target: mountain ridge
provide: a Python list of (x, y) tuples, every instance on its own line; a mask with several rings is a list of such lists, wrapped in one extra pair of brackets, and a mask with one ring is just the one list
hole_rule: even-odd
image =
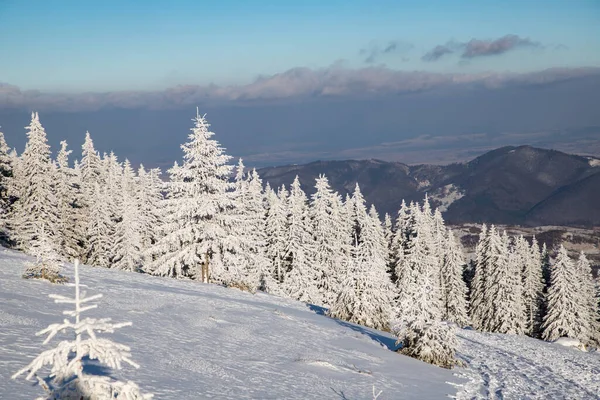
[(354, 160), (315, 161), (310, 163), (271, 167), (258, 169), (261, 177), (273, 187), (289, 186), (297, 174), (304, 189), (310, 196), (314, 191), (314, 179), (323, 173), (327, 176), (332, 187), (343, 196), (351, 192), (357, 182), (368, 202), (373, 203), (381, 214), (395, 215), (403, 199), (407, 202), (421, 200), (427, 193), (433, 204), (442, 208), (446, 220), (451, 224), (474, 222), (530, 226), (555, 225), (590, 227), (600, 225), (600, 201), (594, 201), (600, 198), (600, 158), (570, 154), (555, 150), (524, 146), (505, 146), (487, 152), (469, 161), (445, 165), (423, 164), (411, 165), (396, 161), (389, 162), (376, 159)]

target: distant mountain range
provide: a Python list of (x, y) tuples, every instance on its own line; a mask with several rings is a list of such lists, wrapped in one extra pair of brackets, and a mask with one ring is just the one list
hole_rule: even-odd
[(588, 227), (600, 225), (600, 159), (569, 154), (557, 151), (525, 146), (514, 147), (508, 146), (491, 151), (469, 162), (446, 165), (408, 165), (398, 162), (388, 162), (377, 160), (318, 161), (307, 164), (264, 168), (259, 170), (261, 177), (273, 187), (290, 184), (297, 174), (304, 189), (309, 195), (313, 193), (315, 179), (320, 174), (326, 174), (332, 187), (344, 196), (353, 191), (357, 181), (367, 201), (375, 204), (380, 214), (389, 213), (394, 217), (403, 199), (407, 202), (421, 200), (427, 194), (435, 205), (442, 208), (446, 221), (456, 224), (472, 222), (530, 226), (555, 225)]

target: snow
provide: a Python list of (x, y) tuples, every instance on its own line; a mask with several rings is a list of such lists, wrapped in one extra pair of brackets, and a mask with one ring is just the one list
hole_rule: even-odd
[[(458, 330), (459, 348), (458, 357), (468, 366), (450, 371), (426, 364), (393, 352), (395, 338), (389, 334), (325, 317), (321, 308), (261, 293), (254, 294), (188, 280), (178, 280), (107, 269), (81, 266), (80, 274), (89, 294), (103, 293), (98, 309), (89, 311), (90, 317), (109, 317), (117, 321), (130, 320), (134, 324), (107, 337), (131, 347), (132, 360), (141, 365), (140, 369), (127, 368), (111, 372), (116, 379), (135, 381), (144, 392), (155, 393), (155, 399), (370, 399), (374, 388), (383, 391), (378, 400), (403, 399), (441, 399), (456, 395), (457, 399), (584, 399), (600, 398), (600, 355), (516, 335), (486, 334), (466, 329)], [(41, 394), (41, 389), (22, 379), (10, 380), (10, 376), (28, 364), (45, 347), (35, 333), (51, 323), (60, 322), (63, 306), (52, 303), (46, 296), (52, 292), (71, 296), (72, 288), (37, 280), (25, 280), (21, 278), (25, 263), (32, 258), (10, 250), (0, 250), (0, 399), (30, 399)], [(74, 269), (69, 264), (63, 272), (72, 279)]]
[[(142, 367), (138, 370), (131, 368), (110, 372), (115, 379), (136, 382), (144, 393), (154, 393), (156, 399), (372, 399), (373, 388), (383, 391), (378, 399), (443, 399), (456, 392), (456, 388), (446, 382), (460, 383), (465, 381), (451, 372), (392, 352), (396, 338), (388, 334), (322, 316), (324, 309), (261, 293), (254, 294), (188, 280), (179, 280), (114, 270), (81, 266), (79, 275), (89, 294), (103, 293), (98, 309), (87, 312), (92, 317), (109, 317), (116, 321), (132, 321), (133, 325), (106, 337), (131, 348), (132, 360)], [(43, 393), (40, 388), (21, 378), (11, 381), (10, 376), (28, 364), (40, 351), (49, 348), (34, 334), (51, 323), (60, 322), (63, 306), (54, 304), (47, 296), (51, 293), (72, 295), (72, 287), (21, 278), (25, 262), (32, 258), (10, 250), (0, 250), (0, 398), (14, 400), (34, 398)], [(68, 265), (63, 272), (73, 280), (73, 267)]]
[(446, 212), (450, 206), (452, 204), (460, 199), (465, 196), (465, 192), (458, 187), (453, 184), (448, 184), (438, 189), (431, 194), (430, 193), (430, 198), (435, 201), (441, 204), (437, 207), (440, 212)]
[(577, 339), (570, 338), (566, 337), (562, 337), (553, 341), (553, 343), (563, 346), (568, 347), (575, 348), (580, 350), (585, 351), (585, 346)]
[(600, 167), (600, 159), (589, 157), (591, 158), (588, 158), (589, 165), (593, 167)]
[(600, 380), (597, 376), (600, 372), (600, 356), (596, 353), (586, 353), (552, 343), (547, 343), (524, 336), (480, 333), (472, 330), (463, 330), (457, 333), (463, 344), (459, 357), (469, 364), (469, 368), (460, 370), (470, 380), (457, 395), (457, 400), (486, 399), (595, 399), (600, 398)]

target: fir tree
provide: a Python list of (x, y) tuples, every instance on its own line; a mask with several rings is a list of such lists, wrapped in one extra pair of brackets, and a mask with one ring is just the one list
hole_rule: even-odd
[(551, 266), (551, 276), (550, 285), (548, 290), (547, 311), (542, 328), (543, 328), (542, 339), (552, 341), (562, 337), (567, 337), (584, 341), (586, 338), (581, 336), (585, 329), (582, 325), (582, 320), (581, 316), (584, 315), (584, 309), (587, 304), (582, 304), (581, 296), (578, 292), (580, 286), (576, 279), (575, 268), (565, 248), (561, 245), (555, 261)]
[[(139, 400), (152, 398), (151, 394), (142, 394), (138, 386), (131, 381), (121, 382), (107, 376), (95, 375), (83, 370), (87, 359), (95, 359), (102, 365), (110, 368), (121, 369), (124, 362), (138, 369), (139, 365), (132, 361), (129, 347), (104, 338), (97, 337), (97, 333), (112, 333), (117, 329), (131, 325), (131, 322), (113, 324), (110, 319), (81, 318), (82, 313), (98, 306), (89, 303), (98, 299), (103, 295), (87, 296), (81, 289), (78, 267), (78, 261), (75, 261), (75, 297), (71, 298), (60, 295), (49, 295), (57, 303), (72, 304), (76, 309), (63, 312), (73, 320), (66, 318), (60, 323), (52, 324), (35, 335), (48, 335), (43, 344), (49, 343), (59, 332), (70, 331), (75, 335), (75, 340), (63, 340), (54, 349), (46, 350), (39, 355), (27, 366), (13, 375), (12, 380), (25, 373), (27, 380), (36, 377), (41, 386), (47, 391), (46, 400), (65, 399), (108, 399)], [(51, 366), (50, 374), (44, 380), (36, 374), (47, 365)]]
[(314, 242), (310, 230), (310, 220), (308, 214), (308, 201), (305, 193), (302, 189), (297, 175), (291, 186), (287, 204), (288, 213), (285, 252), (286, 256), (287, 271), (282, 284), (282, 290), (290, 297), (311, 304), (322, 305), (323, 300), (318, 288), (319, 271), (314, 262)]
[(107, 268), (110, 268), (110, 261), (113, 249), (112, 236), (114, 223), (109, 208), (109, 195), (106, 188), (101, 188), (97, 182), (91, 199), (90, 197), (89, 215), (86, 228), (86, 260), (89, 265)]
[(159, 227), (161, 223), (164, 211), (164, 204), (163, 189), (165, 186), (164, 182), (160, 179), (161, 172), (159, 168), (152, 169), (148, 171), (145, 170), (143, 165), (140, 165), (138, 172), (138, 190), (136, 194), (136, 199), (139, 209), (139, 226), (141, 238), (141, 244), (144, 251), (148, 250), (157, 240), (159, 236)]
[(32, 113), (31, 123), (27, 128), (28, 141), (21, 158), (15, 179), (19, 181), (20, 190), (19, 197), (14, 205), (11, 216), (11, 229), (20, 248), (28, 251), (39, 232), (44, 231), (52, 238), (51, 245), (56, 253), (60, 253), (56, 239), (58, 232), (58, 209), (57, 200), (54, 191), (53, 167), (50, 155), (50, 147), (47, 143), (47, 139), (45, 131), (41, 124), (37, 113)]
[(328, 313), (329, 316), (381, 330), (389, 330), (392, 313), (392, 307), (393, 294), (391, 282), (387, 273), (386, 258), (387, 248), (382, 227), (374, 207), (371, 208), (370, 214), (367, 213), (364, 199), (357, 184), (352, 198), (353, 206), (352, 220), (354, 224), (353, 235), (355, 239), (352, 259), (341, 281), (341, 291)]
[(449, 321), (455, 323), (460, 327), (464, 327), (468, 325), (469, 321), (467, 313), (467, 303), (466, 298), (467, 290), (466, 285), (463, 279), (463, 271), (465, 263), (462, 250), (452, 231), (447, 231), (446, 246), (442, 267), (441, 274), (443, 282), (442, 291), (442, 320)]
[(522, 266), (520, 263), (522, 259), (514, 247), (509, 249), (510, 244), (508, 236), (505, 231), (500, 237), (493, 235), (491, 239), (491, 244), (492, 258), (494, 262), (489, 284), (490, 295), (493, 300), (493, 307), (487, 323), (486, 330), (508, 334), (524, 334), (526, 323), (526, 318), (525, 309), (522, 296)]
[(523, 298), (527, 317), (526, 332), (529, 336), (536, 337), (539, 335), (541, 322), (541, 308), (543, 297), (544, 286), (542, 272), (542, 263), (540, 250), (535, 235), (532, 240), (531, 246), (528, 245), (524, 239), (520, 237), (517, 242), (517, 253), (519, 253), (523, 264)]
[(597, 311), (596, 289), (592, 273), (591, 266), (584, 252), (581, 250), (576, 265), (576, 278), (579, 282), (579, 286), (577, 290), (583, 300), (581, 304), (582, 312), (580, 316), (581, 322), (579, 326), (580, 331), (579, 336), (584, 343), (588, 344), (594, 340), (598, 335), (598, 326), (596, 317)]
[(10, 187), (13, 175), (13, 158), (10, 154), (10, 149), (6, 143), (3, 133), (0, 130), (0, 232), (3, 240), (7, 241), (7, 219), (14, 199), (11, 198)]
[(137, 271), (141, 268), (143, 246), (141, 232), (141, 212), (136, 196), (139, 191), (134, 172), (128, 160), (125, 160), (123, 171), (122, 180), (119, 186), (122, 190), (118, 214), (119, 218), (115, 228), (113, 256), (113, 268), (122, 270), (133, 271)]
[(44, 279), (54, 283), (63, 283), (67, 281), (65, 277), (61, 275), (62, 262), (52, 243), (52, 238), (46, 233), (42, 227), (31, 243), (30, 252), (37, 259), (32, 263), (28, 263), (23, 277), (27, 279)]
[(61, 253), (64, 258), (73, 260), (81, 255), (81, 250), (80, 237), (82, 237), (82, 233), (79, 209), (77, 203), (78, 191), (77, 172), (73, 169), (69, 167), (68, 158), (72, 151), (67, 149), (67, 141), (61, 141), (61, 148), (57, 156), (56, 165), (56, 178), (55, 191), (58, 204), (58, 230), (57, 239), (59, 240)]
[(286, 205), (287, 199), (287, 193), (282, 185), (279, 196), (269, 188), (266, 194), (268, 207), (265, 222), (266, 241), (267, 245), (266, 254), (270, 261), (273, 267), (273, 277), (277, 283), (282, 283), (284, 276), (287, 272), (286, 248), (287, 222), (287, 209)]
[[(227, 164), (230, 158), (216, 140), (210, 138), (215, 134), (209, 130), (209, 125), (204, 116), (197, 114), (188, 142), (182, 145), (184, 156), (182, 165), (175, 164), (169, 171), (171, 179), (167, 186), (166, 214), (161, 229), (161, 236), (148, 253), (152, 260), (147, 265), (147, 269), (154, 275), (178, 277), (190, 277), (206, 281), (221, 281), (223, 273), (222, 252), (231, 227), (231, 219), (227, 214), (234, 206), (233, 198), (226, 193), (234, 187), (228, 180), (233, 168)], [(207, 265), (210, 270), (210, 275), (202, 276), (202, 265)]]
[(346, 229), (341, 212), (342, 202), (338, 194), (331, 190), (327, 178), (321, 174), (316, 180), (316, 191), (312, 196), (309, 214), (313, 239), (315, 243), (315, 262), (320, 272), (319, 289), (323, 297), (323, 303), (327, 308), (334, 303), (340, 291), (341, 277), (349, 261), (348, 252), (350, 233)]
[(227, 262), (231, 283), (253, 292), (258, 289), (265, 289), (274, 283), (269, 280), (272, 275), (272, 264), (266, 254), (267, 237), (264, 228), (264, 218), (265, 212), (263, 196), (262, 181), (255, 169), (247, 177), (243, 175), (244, 168), (241, 158), (238, 167), (238, 172), (236, 176), (236, 188), (234, 194), (236, 206), (232, 213), (234, 217), (234, 237), (238, 242), (233, 251), (226, 253)]
[(432, 246), (432, 228), (427, 208), (422, 211), (415, 205), (411, 211), (415, 221), (414, 230), (406, 248), (402, 261), (401, 273), (397, 283), (399, 293), (398, 302), (399, 313), (396, 326), (394, 330), (399, 338), (399, 342), (403, 342), (412, 335), (422, 331), (427, 324), (441, 320), (442, 315), (440, 296), (438, 263), (435, 257), (435, 252)]

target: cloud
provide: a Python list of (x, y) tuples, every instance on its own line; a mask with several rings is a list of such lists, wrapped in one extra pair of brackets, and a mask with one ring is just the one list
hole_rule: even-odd
[(423, 55), (421, 59), (428, 62), (436, 61), (446, 54), (449, 54), (455, 52), (446, 45), (438, 45), (435, 47), (430, 51), (424, 55)]
[(431, 62), (436, 61), (445, 55), (457, 52), (461, 52), (460, 58), (465, 59), (469, 59), (486, 56), (499, 55), (520, 47), (527, 47), (538, 48), (543, 46), (538, 42), (534, 42), (527, 38), (523, 38), (517, 35), (509, 34), (494, 40), (488, 40), (472, 39), (467, 42), (462, 42), (450, 41), (443, 45), (438, 45), (421, 57), (423, 61)]
[(49, 93), (32, 90), (22, 90), (13, 85), (0, 83), (0, 108), (34, 108), (41, 111), (49, 110), (74, 111), (91, 111), (106, 108), (131, 109), (135, 108), (158, 109), (172, 109), (188, 106), (234, 102), (238, 103), (290, 99), (352, 97), (369, 98), (370, 96), (391, 95), (432, 90), (439, 88), (463, 85), (477, 85), (489, 89), (495, 89), (511, 85), (541, 85), (565, 80), (591, 76), (600, 77), (600, 68), (557, 68), (529, 73), (475, 73), (446, 74), (418, 71), (407, 71), (395, 70), (383, 67), (371, 67), (359, 69), (349, 69), (337, 64), (326, 69), (294, 68), (282, 73), (261, 77), (248, 85), (226, 86), (210, 85), (206, 86), (192, 85), (181, 85), (161, 91), (122, 91), (99, 93)]
[(466, 43), (461, 57), (466, 58), (470, 58), (502, 54), (519, 47), (540, 47), (540, 43), (534, 42), (527, 38), (522, 38), (516, 35), (509, 34), (495, 40), (483, 40), (473, 39)]
[(367, 47), (359, 50), (359, 55), (364, 56), (364, 62), (370, 64), (374, 63), (379, 60), (382, 56), (391, 55), (404, 55), (414, 47), (411, 43), (395, 40), (389, 42), (383, 47), (376, 44), (372, 43)]

